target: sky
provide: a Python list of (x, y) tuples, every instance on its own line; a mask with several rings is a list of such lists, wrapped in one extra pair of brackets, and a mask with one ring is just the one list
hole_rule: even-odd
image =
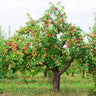
[(8, 30), (8, 26), (11, 26), (11, 34), (12, 34), (17, 30), (21, 27), (19, 26), (23, 26), (26, 24), (24, 23), (28, 21), (28, 18), (26, 14), (29, 13), (32, 17), (32, 18), (36, 20), (37, 19), (41, 17), (44, 13), (45, 10), (49, 8), (49, 2), (51, 2), (55, 4), (58, 2), (62, 2), (61, 5), (63, 5), (65, 7), (65, 11), (67, 15), (68, 19), (66, 20), (69, 22), (71, 22), (77, 26), (81, 26), (80, 27), (83, 31), (88, 33), (89, 31), (89, 27), (92, 27), (94, 23), (94, 17), (93, 13), (96, 12), (96, 0), (0, 0), (0, 25), (2, 25), (2, 29), (6, 34), (7, 36)]

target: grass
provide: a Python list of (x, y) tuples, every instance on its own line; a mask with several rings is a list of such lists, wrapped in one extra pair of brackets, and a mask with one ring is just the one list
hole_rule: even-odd
[(1, 88), (3, 92), (0, 92), (0, 96), (96, 96), (96, 94), (93, 94), (94, 83), (91, 77), (92, 76), (88, 76), (85, 78), (83, 80), (81, 74), (75, 74), (75, 76), (74, 77), (70, 76), (72, 75), (66, 76), (66, 74), (64, 74), (61, 76), (60, 87), (60, 91), (56, 93), (53, 93), (52, 90), (52, 82), (49, 82), (48, 78), (43, 76), (43, 73), (40, 73), (28, 79), (28, 84), (24, 84), (23, 85), (22, 80), (21, 78), (11, 79), (6, 78), (1, 81), (0, 84), (0, 88)]

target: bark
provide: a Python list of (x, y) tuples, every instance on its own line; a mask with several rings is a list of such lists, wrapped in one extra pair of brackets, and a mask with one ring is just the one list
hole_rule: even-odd
[(83, 79), (85, 76), (85, 70), (83, 70)]
[(47, 77), (47, 74), (48, 73), (44, 72), (44, 77)]
[(74, 77), (74, 72), (72, 72), (72, 77)]
[(59, 72), (59, 68), (57, 67), (56, 66), (53, 70), (54, 75), (53, 78), (53, 90), (54, 92), (59, 91), (60, 87), (60, 78), (61, 74), (65, 72), (71, 64), (72, 61), (73, 63), (74, 57), (72, 57), (62, 70)]
[(55, 67), (53, 80), (53, 90), (54, 92), (59, 91), (60, 87), (60, 76), (58, 76), (59, 71), (58, 67)]
[(62, 70), (58, 73), (59, 76), (63, 74), (61, 73), (64, 73), (68, 68), (68, 67), (72, 64), (70, 63), (74, 61), (74, 57), (72, 57)]

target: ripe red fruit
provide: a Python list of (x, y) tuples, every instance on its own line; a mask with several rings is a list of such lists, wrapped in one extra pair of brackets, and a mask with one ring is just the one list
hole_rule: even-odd
[(72, 24), (69, 24), (70, 27)]
[(63, 30), (65, 31), (67, 29), (64, 28)]
[(55, 9), (56, 10), (58, 10), (57, 6)]
[(86, 35), (83, 35), (84, 38)]
[(93, 55), (92, 51), (90, 54)]
[(60, 32), (62, 29), (63, 28), (59, 28)]
[(67, 33), (68, 36), (71, 34)]
[(53, 73), (52, 69), (51, 72), (52, 73)]
[(74, 33), (75, 32), (78, 30), (74, 29)]
[(51, 14), (47, 14), (47, 17), (51, 16), (49, 15)]
[(69, 30), (72, 30), (72, 28), (69, 28)]
[(72, 26), (72, 28), (75, 28), (75, 26)]
[(3, 71), (0, 72), (3, 73)]
[(15, 44), (16, 44), (15, 40), (14, 43)]
[(44, 48), (44, 51), (46, 51), (46, 48)]
[(67, 49), (68, 49), (68, 46), (64, 47)]
[(22, 50), (23, 51), (27, 48), (25, 47), (23, 47)]
[(36, 57), (36, 55), (33, 55), (33, 57)]
[(31, 44), (27, 43), (26, 42), (26, 46), (29, 46)]
[(33, 49), (33, 52), (35, 52), (35, 49)]
[(18, 45), (15, 45), (16, 48)]
[(62, 16), (65, 14), (61, 13), (61, 17)]
[(30, 77), (26, 76), (26, 80), (27, 79)]
[(25, 84), (25, 82), (22, 83)]
[(57, 47), (58, 46), (55, 46), (55, 50)]
[(58, 48), (59, 50), (61, 49), (59, 48)]
[(46, 24), (46, 27), (50, 25), (48, 24)]
[(76, 40), (75, 36), (73, 39), (74, 40)]
[(52, 19), (51, 24), (54, 24), (54, 20), (53, 21)]
[(30, 53), (27, 52), (24, 54), (28, 55)]
[(54, 57), (55, 56), (51, 55), (51, 59), (54, 59)]
[(31, 32), (34, 33), (34, 31)]
[(27, 30), (26, 33), (29, 33), (30, 31), (31, 30)]
[(82, 39), (82, 37), (79, 37), (79, 39)]
[(44, 56), (45, 59), (47, 55), (46, 54), (42, 55)]
[(41, 65), (42, 65), (42, 62), (38, 63)]
[(76, 41), (81, 41), (79, 39)]
[(28, 55), (27, 58), (30, 58)]
[(93, 45), (93, 43), (90, 44)]
[(84, 65), (85, 67), (89, 65), (87, 64)]
[(4, 61), (7, 62), (7, 60)]
[(73, 33), (73, 31), (70, 32)]
[(68, 43), (68, 47), (69, 46), (72, 44)]
[(93, 50), (94, 49), (91, 49), (91, 53)]
[(49, 34), (47, 34), (47, 37), (51, 37), (51, 35)]
[(70, 42), (70, 40), (67, 40), (67, 42)]

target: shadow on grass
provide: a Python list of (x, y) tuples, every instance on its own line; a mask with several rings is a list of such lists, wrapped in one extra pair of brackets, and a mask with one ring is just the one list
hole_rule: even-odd
[(88, 94), (88, 96), (96, 96), (96, 90), (94, 93), (94, 89), (91, 89)]

